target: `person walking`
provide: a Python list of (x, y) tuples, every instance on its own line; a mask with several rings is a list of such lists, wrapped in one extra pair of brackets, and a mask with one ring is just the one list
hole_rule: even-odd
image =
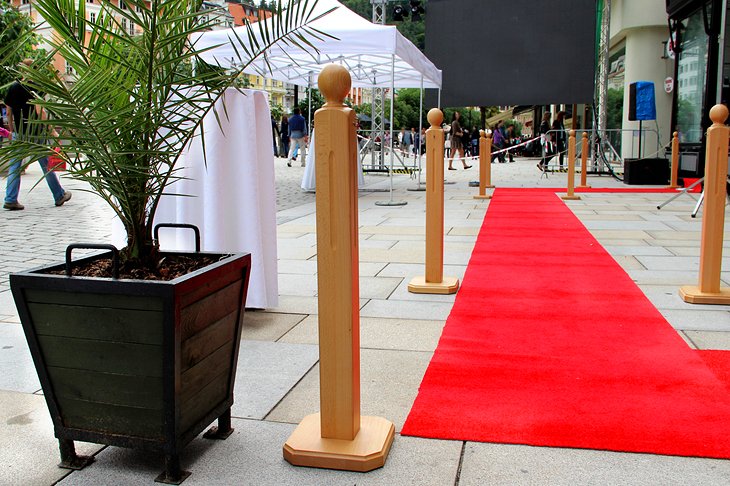
[(289, 133), (289, 137), (291, 141), (291, 148), (289, 156), (290, 160), (286, 163), (291, 168), (291, 161), (296, 159), (296, 151), (301, 149), (301, 166), (304, 167), (306, 158), (306, 138), (308, 134), (306, 121), (300, 113), (300, 109), (296, 106), (293, 110), (293, 114), (289, 119), (289, 123), (288, 127)]
[(290, 145), (289, 130), (288, 118), (286, 114), (282, 114), (279, 128), (280, 138), (280, 155), (283, 157), (287, 157), (289, 152)]
[(504, 129), (503, 122), (501, 119), (497, 124), (492, 133), (492, 144), (495, 149), (492, 156), (492, 162), (494, 162), (495, 158), (499, 160), (500, 163), (506, 163), (505, 152), (501, 152), (496, 154), (494, 153), (506, 147), (506, 133)]
[[(8, 89), (5, 99), (5, 103), (7, 107), (8, 129), (11, 133), (12, 140), (17, 140), (21, 138), (34, 138), (40, 142), (42, 142), (37, 133), (40, 126), (35, 124), (28, 123), (29, 120), (36, 119), (44, 120), (47, 118), (44, 110), (38, 106), (34, 106), (28, 102), (38, 97), (22, 84), (21, 80), (12, 83)], [(10, 160), (6, 188), (6, 193), (3, 208), (7, 210), (23, 210), (24, 206), (18, 202), (21, 180), (22, 159)], [(71, 192), (64, 190), (59, 181), (57, 174), (49, 169), (48, 157), (43, 157), (38, 160), (54, 199), (55, 206), (61, 206), (71, 199)], [(33, 62), (30, 58), (22, 61), (25, 66), (30, 67)], [(53, 129), (50, 135), (57, 137), (57, 133)]]
[(467, 165), (464, 156), (464, 149), (462, 143), (463, 132), (459, 122), (460, 117), (460, 113), (456, 110), (451, 126), (451, 152), (454, 156), (449, 158), (448, 163), (448, 170), (456, 170), (452, 165), (453, 161), (457, 156), (460, 158), (465, 170), (471, 168), (471, 166)]
[(279, 130), (278, 125), (273, 115), (273, 113), (271, 116), (272, 134), (273, 149), (273, 153), (275, 157), (278, 153), (277, 141), (279, 137)]
[(552, 150), (552, 144), (550, 130), (550, 123), (551, 113), (547, 111), (543, 116), (539, 129), (541, 147), (542, 151), (542, 157), (540, 161), (537, 165), (537, 168), (544, 172), (547, 171), (548, 163)]
[(402, 145), (404, 153), (404, 157), (407, 158), (410, 152), (410, 149), (414, 141), (413, 138), (411, 131), (406, 131), (404, 130), (402, 141)]
[(567, 138), (564, 125), (564, 121), (565, 111), (559, 111), (551, 127), (557, 151), (559, 155), (559, 163), (560, 169), (563, 169), (565, 152), (567, 149)]

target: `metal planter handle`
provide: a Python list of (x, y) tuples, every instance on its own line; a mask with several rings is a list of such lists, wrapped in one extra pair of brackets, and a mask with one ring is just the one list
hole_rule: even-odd
[(72, 251), (75, 249), (92, 249), (109, 250), (112, 254), (112, 265), (113, 279), (119, 279), (119, 254), (118, 250), (115, 246), (108, 244), (80, 243), (68, 245), (66, 252), (66, 260), (65, 264), (66, 276), (70, 277), (72, 276), (71, 267), (72, 260), (71, 259)]
[(195, 252), (199, 254), (201, 247), (201, 242), (200, 231), (198, 227), (192, 224), (176, 223), (161, 223), (156, 225), (153, 230), (153, 236), (155, 241), (159, 241), (159, 229), (163, 227), (166, 228), (183, 228), (192, 229), (195, 234)]

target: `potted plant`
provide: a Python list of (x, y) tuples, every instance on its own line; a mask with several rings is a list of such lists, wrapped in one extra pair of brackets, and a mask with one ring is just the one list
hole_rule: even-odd
[[(271, 19), (248, 26), (246, 36), (254, 40), (255, 52), (239, 47), (239, 68), (227, 71), (203, 63), (194, 36), (214, 27), (215, 15), (201, 14), (202, 0), (125, 0), (117, 5), (104, 1), (94, 22), (87, 20), (85, 1), (35, 0), (33, 6), (55, 32), (48, 53), (31, 65), (18, 67), (24, 85), (37, 94), (32, 103), (42, 108), (48, 117), (31, 117), (15, 141), (0, 148), (0, 168), (24, 157), (31, 161), (53, 154), (58, 146), (70, 177), (84, 182), (109, 205), (127, 230), (127, 246), (119, 251), (108, 245), (70, 245), (65, 263), (10, 275), (11, 288), (60, 443), (62, 467), (81, 468), (93, 459), (75, 455), (74, 439), (158, 451), (165, 454), (166, 468), (157, 480), (178, 484), (186, 477), (177, 457), (181, 448), (217, 418), (219, 424), (207, 436), (224, 439), (230, 432), (230, 411), (250, 262), (249, 254), (165, 253), (157, 245), (157, 231), (152, 225), (158, 204), (167, 187), (176, 180), (184, 148), (200, 133), (203, 120), (251, 60), (277, 42), (307, 43), (307, 35), (318, 35), (309, 28), (316, 2), (290, 0), (285, 10), (280, 1)], [(64, 74), (49, 68), (54, 55), (61, 55), (74, 78), (67, 84)], [(78, 248), (106, 249), (105, 253), (72, 261), (72, 251)]]

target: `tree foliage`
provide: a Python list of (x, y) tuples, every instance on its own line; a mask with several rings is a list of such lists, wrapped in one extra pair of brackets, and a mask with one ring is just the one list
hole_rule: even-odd
[[(125, 0), (126, 9), (105, 1), (94, 23), (87, 20), (86, 3), (66, 0), (34, 0), (34, 6), (57, 35), (49, 40), (53, 51), (31, 66), (21, 66), (16, 73), (32, 91), (46, 95), (31, 101), (46, 111), (56, 127), (60, 128), (64, 141), (60, 155), (65, 160), (69, 176), (87, 183), (116, 213), (128, 234), (127, 246), (122, 252), (123, 257), (154, 265), (157, 249), (152, 233), (152, 226), (158, 205), (169, 184), (181, 178), (181, 157), (193, 139), (200, 136), (203, 119), (211, 112), (219, 122), (227, 113), (215, 110), (216, 103), (237, 80), (250, 61), (278, 42), (313, 49), (310, 40), (316, 33), (308, 25), (318, 17), (311, 13), (317, 2), (296, 6), (294, 0), (286, 1), (291, 13), (273, 16), (272, 21), (247, 24), (246, 34), (235, 39), (239, 67), (230, 70), (207, 65), (201, 57), (202, 52), (193, 42), (194, 35), (209, 31), (214, 20), (199, 16), (202, 0)], [(61, 142), (43, 119), (27, 121), (28, 130), (43, 131), (43, 137), (28, 137), (28, 132), (0, 149), (0, 169), (14, 160), (27, 158), (32, 161), (53, 154), (45, 139)], [(56, 54), (61, 56), (76, 74), (75, 82), (69, 86), (61, 74), (50, 68), (52, 59)], [(0, 60), (7, 59), (15, 45), (0, 45)], [(188, 75), (181, 65), (194, 60), (196, 69)], [(137, 26), (133, 34), (123, 24)]]
[(15, 79), (12, 71), (24, 58), (33, 57), (33, 51), (38, 42), (38, 36), (33, 33), (33, 24), (30, 17), (21, 12), (5, 0), (0, 0), (0, 46), (14, 46), (14, 49), (4, 58), (0, 67), (0, 98), (3, 96), (8, 85)]
[[(421, 20), (413, 21), (410, 17), (406, 17), (404, 21), (395, 22), (392, 15), (393, 9), (396, 5), (402, 5), (407, 11), (409, 8), (409, 2), (405, 0), (401, 1), (386, 3), (386, 24), (395, 25), (401, 34), (408, 39), (422, 51), (425, 49), (425, 14), (421, 16)], [(345, 6), (369, 21), (372, 21), (372, 13), (373, 7), (370, 0), (340, 0)], [(423, 0), (421, 4), (427, 11), (427, 1)]]

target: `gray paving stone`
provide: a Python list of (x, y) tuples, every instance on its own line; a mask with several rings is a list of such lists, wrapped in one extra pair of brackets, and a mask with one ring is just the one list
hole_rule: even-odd
[(306, 317), (306, 315), (296, 314), (286, 314), (271, 312), (266, 312), (247, 310), (244, 317), (242, 333), (242, 339), (251, 340), (276, 341)]
[(730, 307), (726, 306), (714, 306), (715, 310), (705, 310), (693, 308), (680, 310), (663, 308), (659, 310), (667, 320), (675, 329), (688, 331), (692, 330), (711, 331), (726, 331), (730, 332)]
[(0, 326), (0, 371), (0, 390), (31, 393), (41, 388), (24, 334), (20, 324), (8, 324)]
[(386, 300), (370, 300), (361, 310), (361, 317), (395, 318), (404, 319), (437, 320), (442, 321), (447, 318), (451, 310), (452, 304), (444, 302), (420, 301)]
[(610, 254), (615, 255), (646, 256), (644, 255), (659, 256), (672, 256), (671, 252), (664, 248), (660, 247), (646, 245), (636, 246), (625, 246), (621, 245), (617, 246), (610, 245), (604, 247)]
[(730, 350), (730, 326), (728, 326), (727, 330), (723, 332), (709, 331), (684, 331), (684, 333), (694, 345), (697, 349), (712, 350)]
[(319, 359), (318, 347), (311, 345), (242, 340), (239, 356), (234, 394), (234, 404), (232, 408), (232, 415), (241, 418), (263, 419), (301, 378), (306, 374)]
[[(397, 431), (401, 429), (414, 400), (432, 354), (428, 352), (398, 351), (367, 349), (361, 349), (361, 414), (384, 417), (394, 423)], [(319, 366), (317, 365), (298, 383), (265, 419), (271, 421), (293, 423), (299, 423), (305, 416), (319, 411)]]
[(651, 230), (667, 230), (669, 229), (667, 225), (661, 222), (651, 221), (629, 221), (625, 220), (621, 221), (587, 221), (583, 224), (590, 230), (642, 230), (646, 231)]
[(660, 285), (639, 285), (640, 288), (647, 297), (660, 311), (669, 310), (711, 310), (715, 311), (726, 310), (730, 310), (730, 306), (702, 304), (690, 304), (683, 301), (679, 295), (677, 287)]
[[(454, 484), (457, 474), (461, 448), (461, 442), (418, 439), (397, 435), (384, 467), (367, 473), (360, 473), (299, 467), (292, 466), (283, 459), (282, 446), (296, 427), (291, 424), (285, 424), (234, 419), (233, 424), (235, 431), (226, 441), (208, 441), (198, 438), (183, 450), (181, 457), (183, 467), (193, 473), (183, 484), (220, 486), (239, 485), (274, 486), (290, 485), (307, 486), (349, 486), (353, 485), (374, 486), (411, 485), (438, 486)], [(90, 467), (73, 473), (61, 482), (62, 486), (111, 484), (146, 485), (161, 471), (162, 457), (118, 448), (108, 448), (97, 455), (97, 462)]]
[(609, 452), (586, 450), (474, 443), (470, 442), (466, 444), (459, 482), (459, 486), (508, 485), (547, 485), (552, 486), (597, 485), (634, 485), (638, 486), (657, 485), (718, 486), (727, 484), (727, 479), (730, 475), (730, 461)]
[[(32, 394), (0, 391), (0, 465), (0, 485), (51, 485), (71, 472), (56, 466), (60, 461), (58, 442), (54, 435), (53, 426), (44, 397)], [(100, 445), (76, 442), (76, 452), (82, 455), (92, 455), (102, 448)]]
[[(360, 348), (395, 350), (404, 350), (434, 352), (444, 326), (444, 321), (401, 319), (386, 319), (361, 317), (360, 322)], [(317, 316), (309, 316), (297, 325), (281, 338), (280, 342), (319, 344)]]

